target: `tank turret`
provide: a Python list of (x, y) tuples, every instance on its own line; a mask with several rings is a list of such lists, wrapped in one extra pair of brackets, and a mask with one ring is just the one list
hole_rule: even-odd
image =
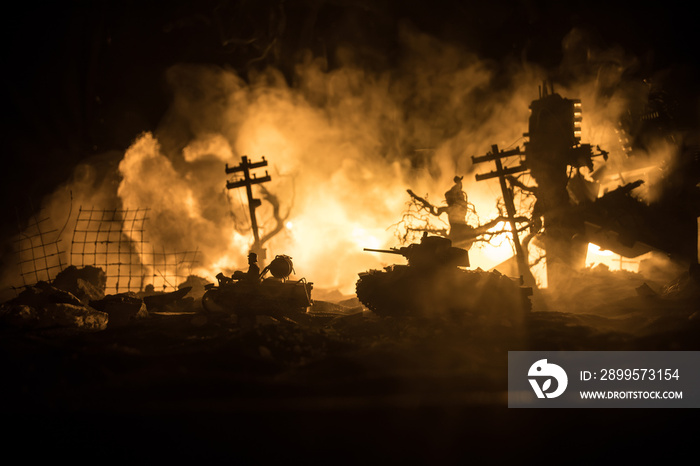
[(407, 259), (409, 266), (430, 268), (437, 267), (467, 267), (470, 265), (469, 260), (468, 251), (461, 248), (453, 247), (450, 239), (439, 236), (430, 236), (424, 235), (419, 243), (412, 244), (405, 247), (393, 248), (386, 250), (365, 248), (364, 251), (386, 253), (401, 255)]

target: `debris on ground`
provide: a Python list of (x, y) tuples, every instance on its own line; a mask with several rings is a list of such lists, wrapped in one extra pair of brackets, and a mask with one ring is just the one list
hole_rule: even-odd
[(106, 328), (109, 319), (107, 314), (85, 304), (73, 294), (67, 291), (59, 289), (45, 282), (39, 282), (35, 285), (27, 287), (15, 298), (0, 305), (0, 322), (12, 328), (29, 329), (68, 328), (91, 331), (102, 330)]
[(100, 268), (90, 266), (86, 266), (79, 269), (75, 266), (70, 266), (58, 273), (52, 283), (54, 287), (71, 293), (79, 299), (82, 303), (87, 305), (90, 301), (103, 299), (105, 297), (106, 283), (106, 273)]
[(106, 313), (109, 317), (109, 328), (124, 326), (139, 320), (147, 318), (149, 315), (146, 305), (142, 299), (138, 297), (132, 292), (126, 292), (107, 296), (101, 300), (97, 301), (91, 301), (90, 306), (98, 310)]
[[(182, 287), (175, 291), (171, 292), (165, 292), (149, 294), (142, 297), (143, 300), (149, 312), (171, 308), (178, 305), (178, 301), (182, 300), (187, 296), (191, 289), (191, 287)], [(187, 303), (191, 304), (194, 300), (191, 296)]]

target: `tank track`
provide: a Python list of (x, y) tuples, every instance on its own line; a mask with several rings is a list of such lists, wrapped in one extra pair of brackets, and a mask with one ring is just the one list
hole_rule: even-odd
[(388, 316), (400, 314), (385, 293), (385, 289), (387, 282), (384, 272), (372, 271), (362, 275), (356, 284), (356, 295), (361, 303), (368, 309), (380, 316)]

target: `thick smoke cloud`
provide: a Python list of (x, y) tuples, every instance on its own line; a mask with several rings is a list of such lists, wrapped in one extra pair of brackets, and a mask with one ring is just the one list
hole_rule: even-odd
[[(454, 175), (470, 172), (469, 156), (486, 149), (485, 140), (507, 145), (518, 139), (527, 116), (527, 100), (541, 78), (529, 67), (518, 70), (519, 79), (501, 89), (491, 82), (495, 73), (493, 65), (468, 52), (407, 28), (401, 31), (402, 55), (397, 69), (380, 72), (367, 70), (354, 61), (352, 49), (338, 50), (342, 66), (329, 71), (325, 62), (309, 55), (296, 67), (296, 83), (289, 85), (278, 70), (270, 68), (245, 80), (222, 68), (186, 65), (170, 68), (167, 78), (174, 92), (173, 107), (155, 135), (143, 135), (128, 151), (119, 169), (123, 178), (119, 191), (122, 203), (135, 207), (148, 205), (154, 212), (151, 241), (177, 248), (206, 243), (203, 264), (218, 264), (233, 268), (245, 265), (246, 245), (228, 240), (237, 226), (239, 235), (249, 235), (243, 192), (227, 192), (228, 203), (221, 199), (225, 180), (222, 162), (236, 165), (241, 154), (256, 160), (265, 155), (273, 180), (265, 186), (281, 200), (283, 212), (288, 212), (288, 227), (268, 244), (271, 254), (284, 253), (293, 256), (298, 271), (323, 287), (338, 288), (351, 293), (357, 272), (390, 260), (362, 253), (362, 247), (390, 247), (397, 243), (390, 226), (398, 221), (407, 201), (406, 187), (431, 193), (437, 204)], [(495, 206), (494, 187), (474, 185), (472, 202), (482, 203), (488, 217)], [(264, 233), (272, 221), (268, 204), (258, 210)], [(218, 202), (220, 210), (205, 207)], [(228, 216), (221, 209), (231, 209)]]
[[(103, 174), (88, 161), (77, 168), (74, 177), (45, 203), (58, 219), (66, 216), (58, 211), (67, 193), (73, 192), (73, 205), (152, 209), (146, 231), (150, 243), (169, 251), (197, 250), (201, 253), (197, 273), (212, 279), (217, 272), (243, 268), (251, 239), (244, 190), (226, 190), (225, 164), (235, 166), (244, 154), (254, 161), (265, 155), (272, 180), (264, 186), (279, 199), (286, 227), (265, 245), (270, 257), (283, 253), (293, 257), (297, 273), (322, 287), (352, 293), (357, 272), (394, 262), (395, 256), (380, 257), (362, 252), (362, 247), (387, 248), (398, 244), (391, 226), (399, 221), (408, 200), (405, 189), (410, 188), (439, 205), (454, 175), (465, 175), (465, 189), (483, 221), (497, 216), (498, 182), (474, 182), (474, 173), (488, 169), (472, 166), (470, 156), (487, 152), (494, 143), (504, 150), (522, 144), (527, 127), (528, 107), (545, 78), (559, 78), (554, 89), (565, 97), (582, 99), (584, 112), (582, 139), (611, 151), (611, 163), (618, 163), (624, 156), (615, 126), (630, 102), (645, 99), (644, 87), (626, 82), (626, 70), (637, 66), (634, 58), (617, 49), (599, 50), (589, 45), (581, 31), (572, 31), (563, 42), (564, 59), (557, 71), (547, 71), (525, 61), (486, 61), (460, 45), (443, 42), (406, 25), (399, 29), (397, 67), (381, 70), (365, 67), (349, 46), (335, 51), (337, 66), (330, 69), (326, 60), (308, 53), (298, 62), (291, 82), (273, 67), (244, 76), (220, 66), (182, 64), (170, 68), (165, 76), (172, 94), (172, 104), (156, 131), (138, 135), (120, 159), (110, 158), (109, 171)], [(490, 268), (513, 253), (505, 240), (498, 251), (488, 247), (472, 249), (472, 266)], [(263, 234), (275, 226), (270, 205), (264, 202), (257, 215)]]

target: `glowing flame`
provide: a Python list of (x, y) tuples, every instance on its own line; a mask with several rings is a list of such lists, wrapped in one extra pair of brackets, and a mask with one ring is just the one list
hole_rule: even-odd
[(648, 255), (644, 255), (638, 258), (631, 259), (622, 257), (622, 256), (611, 251), (602, 249), (598, 246), (592, 243), (589, 243), (587, 252), (586, 263), (587, 267), (594, 267), (601, 264), (605, 266), (611, 271), (625, 270), (633, 272), (638, 272), (640, 261), (648, 257)]
[[(358, 272), (395, 262), (397, 257), (362, 252), (363, 248), (387, 248), (400, 245), (391, 226), (400, 221), (408, 200), (406, 188), (428, 195), (439, 206), (455, 175), (464, 175), (464, 188), (483, 223), (499, 215), (495, 202), (501, 195), (497, 181), (476, 182), (470, 156), (485, 153), (493, 143), (505, 149), (521, 144), (527, 124), (528, 108), (545, 73), (530, 64), (511, 71), (511, 84), (492, 89), (492, 67), (469, 52), (406, 28), (398, 35), (406, 56), (396, 69), (382, 73), (368, 71), (348, 61), (343, 67), (328, 71), (323, 61), (309, 59), (298, 64), (295, 87), (290, 87), (279, 71), (269, 69), (245, 81), (234, 73), (213, 67), (186, 65), (173, 67), (166, 75), (175, 95), (171, 110), (157, 133), (140, 135), (122, 156), (117, 183), (100, 183), (95, 170), (86, 163), (49, 203), (57, 210), (70, 190), (77, 204), (151, 208), (146, 232), (151, 243), (172, 251), (196, 249), (200, 253), (197, 273), (211, 280), (216, 274), (246, 267), (246, 255), (252, 243), (247, 202), (244, 190), (226, 190), (225, 164), (236, 165), (243, 154), (254, 160), (266, 156), (272, 180), (264, 186), (280, 200), (282, 230), (264, 245), (270, 258), (279, 253), (293, 257), (296, 272), (319, 286), (352, 293)], [(559, 93), (582, 99), (586, 113), (581, 129), (583, 138), (611, 150), (611, 162), (622, 152), (613, 149), (618, 136), (608, 129), (624, 109), (622, 95), (601, 93), (599, 75), (594, 72)], [(487, 244), (475, 244), (470, 251), (471, 267), (492, 268), (514, 254), (507, 234)], [(276, 226), (271, 205), (265, 201), (256, 213), (262, 236)], [(616, 89), (615, 76), (606, 76), (611, 89)], [(498, 224), (493, 230), (510, 230), (509, 224)], [(263, 198), (263, 193), (255, 186), (254, 197)]]

